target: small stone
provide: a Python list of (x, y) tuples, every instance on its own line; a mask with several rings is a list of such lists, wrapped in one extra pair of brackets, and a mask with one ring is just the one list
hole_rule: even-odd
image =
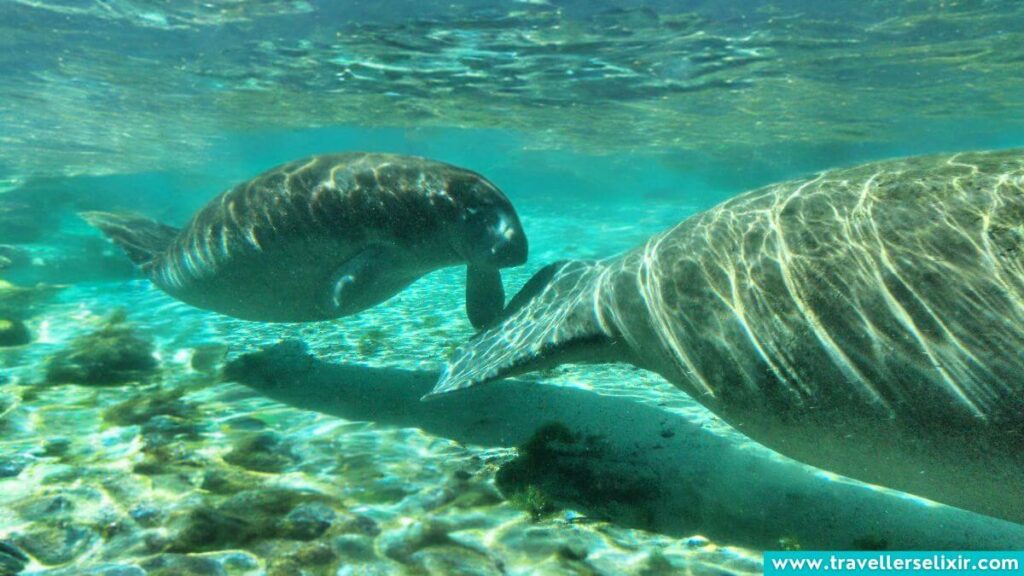
[(274, 473), (283, 471), (296, 460), (289, 447), (276, 432), (261, 432), (249, 435), (236, 442), (232, 451), (224, 456), (224, 461), (253, 471)]
[(243, 491), (226, 500), (219, 508), (227, 512), (240, 516), (251, 517), (255, 515), (264, 515), (270, 517), (279, 518), (289, 513), (294, 507), (307, 502), (322, 501), (327, 500), (322, 494), (308, 490), (300, 490), (277, 487), (269, 487), (260, 489)]
[(297, 562), (302, 566), (322, 566), (333, 562), (336, 558), (335, 552), (326, 544), (320, 542), (316, 542), (307, 545), (300, 549), (294, 556)]
[(15, 319), (5, 318), (0, 318), (0, 347), (9, 347), (22, 346), (31, 343), (32, 339), (31, 333), (23, 321)]
[(465, 548), (453, 546), (443, 546), (419, 551), (412, 555), (409, 560), (411, 564), (422, 569), (426, 574), (497, 576), (505, 573), (493, 559), (474, 551)]
[(303, 576), (303, 572), (295, 558), (287, 557), (285, 558), (278, 558), (271, 560), (266, 573), (267, 576)]
[(206, 471), (203, 476), (200, 487), (204, 490), (217, 494), (227, 495), (236, 493), (259, 486), (263, 480), (256, 474), (233, 467), (224, 467), (222, 468), (213, 468)]
[(15, 542), (29, 554), (45, 565), (57, 565), (70, 562), (92, 547), (99, 539), (97, 535), (89, 529), (78, 525), (61, 523), (52, 525), (37, 527), (22, 535), (16, 537)]
[(147, 553), (152, 554), (167, 551), (173, 544), (172, 540), (166, 533), (155, 531), (149, 531), (143, 535), (143, 545)]
[(181, 418), (187, 418), (195, 412), (195, 407), (181, 399), (182, 391), (177, 389), (167, 390), (154, 390), (148, 389), (140, 391), (138, 395), (105, 410), (103, 416), (105, 422), (121, 426), (138, 425), (145, 424), (157, 416), (167, 416)]
[(331, 542), (332, 547), (339, 556), (348, 562), (356, 562), (361, 563), (375, 558), (374, 545), (373, 541), (370, 537), (360, 534), (345, 534), (334, 538)]
[(401, 562), (407, 562), (411, 555), (428, 546), (450, 543), (446, 528), (439, 522), (428, 520), (414, 522), (405, 527), (390, 531), (381, 535), (379, 542), (381, 550), (386, 556)]
[(221, 558), (221, 564), (230, 572), (246, 572), (258, 570), (260, 566), (258, 559), (250, 554), (243, 552), (233, 552)]
[(281, 527), (282, 536), (299, 540), (312, 540), (323, 534), (334, 522), (336, 515), (333, 509), (323, 504), (317, 503), (306, 503), (298, 506), (288, 513), (283, 520)]
[(163, 446), (179, 439), (199, 439), (201, 428), (195, 424), (191, 423), (184, 419), (178, 417), (165, 415), (156, 415), (143, 424), (141, 428), (142, 437), (148, 448)]
[(375, 537), (382, 532), (379, 526), (372, 518), (360, 515), (353, 515), (350, 519), (346, 520), (340, 528), (342, 532), (363, 534), (368, 536)]
[(159, 525), (165, 514), (158, 508), (150, 504), (140, 504), (130, 509), (129, 514), (132, 519), (136, 521), (140, 526), (147, 527), (154, 527)]
[(249, 541), (259, 533), (259, 529), (246, 519), (206, 506), (189, 511), (181, 520), (180, 526), (169, 548), (171, 552), (193, 552), (219, 550), (235, 548)]
[(16, 507), (21, 517), (28, 521), (38, 521), (70, 518), (71, 514), (75, 508), (74, 502), (62, 493), (54, 496), (40, 496), (29, 499), (22, 504)]

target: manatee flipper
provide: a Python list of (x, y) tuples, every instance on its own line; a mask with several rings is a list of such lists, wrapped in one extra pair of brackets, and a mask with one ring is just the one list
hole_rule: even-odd
[(98, 229), (123, 250), (135, 265), (146, 265), (165, 252), (167, 248), (179, 233), (179, 229), (156, 221), (141, 215), (132, 213), (112, 213), (96, 211), (78, 213), (87, 223)]
[(466, 311), (471, 324), (476, 330), (481, 330), (490, 325), (501, 317), (504, 306), (504, 291), (499, 268), (469, 264), (467, 268), (466, 293)]
[(332, 273), (328, 280), (326, 304), (329, 308), (347, 313), (367, 307), (369, 302), (378, 300), (382, 297), (390, 296), (391, 291), (386, 288), (385, 273), (392, 267), (393, 253), (383, 246), (376, 245), (368, 247), (349, 259)]
[(609, 332), (595, 307), (595, 293), (602, 268), (601, 263), (582, 261), (564, 261), (547, 266), (536, 273), (512, 300), (503, 321), (477, 334), (455, 352), (435, 387), (424, 399), (488, 382), (568, 362), (585, 362), (598, 358), (602, 361), (625, 359), (628, 353), (618, 336)]

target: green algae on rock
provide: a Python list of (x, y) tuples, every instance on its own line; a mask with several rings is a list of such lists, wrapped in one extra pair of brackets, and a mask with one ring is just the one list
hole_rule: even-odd
[(271, 487), (242, 491), (226, 499), (209, 497), (197, 504), (176, 512), (166, 524), (173, 532), (167, 548), (170, 552), (189, 553), (251, 547), (264, 540), (281, 539), (295, 541), (310, 541), (322, 535), (333, 525), (336, 514), (328, 505), (326, 496), (317, 492)]
[(195, 407), (181, 399), (184, 391), (177, 389), (156, 389), (149, 393), (144, 393), (112, 406), (104, 411), (103, 418), (105, 422), (121, 426), (136, 425), (144, 424), (156, 416), (169, 416), (181, 418), (187, 418), (195, 413)]
[(137, 333), (127, 322), (123, 310), (114, 313), (101, 328), (94, 332), (77, 338), (70, 343), (67, 348), (59, 352), (49, 359), (45, 379), (47, 384), (68, 384), (107, 385), (149, 381), (157, 375), (158, 367), (152, 342)]
[(224, 456), (224, 461), (249, 470), (260, 472), (276, 473), (281, 472), (297, 460), (280, 435), (274, 432), (259, 432), (242, 436), (235, 444), (231, 452)]

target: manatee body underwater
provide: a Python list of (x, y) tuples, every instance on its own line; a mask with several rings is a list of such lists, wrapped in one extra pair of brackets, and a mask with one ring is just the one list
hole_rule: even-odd
[(552, 264), (538, 272), (511, 301), (503, 319), (457, 349), (431, 396), (568, 362), (627, 362), (657, 372), (750, 438), (792, 458), (829, 471), (998, 518), (1024, 523), (1024, 149), (891, 160), (833, 171), (748, 192), (687, 219), (625, 254), (599, 261), (569, 261)]
[(424, 158), (374, 153), (344, 153), (310, 157), (278, 166), (217, 196), (196, 213), (181, 230), (132, 213), (84, 212), (81, 216), (119, 245), (159, 288), (185, 303), (242, 319), (269, 322), (297, 322), (325, 320), (354, 314), (387, 300), (425, 274), (444, 267), (467, 264), (466, 308), (471, 323), (479, 328), (499, 318), (505, 302), (499, 269), (524, 263), (527, 257), (527, 240), (515, 210), (504, 194), (484, 177), (468, 170)]

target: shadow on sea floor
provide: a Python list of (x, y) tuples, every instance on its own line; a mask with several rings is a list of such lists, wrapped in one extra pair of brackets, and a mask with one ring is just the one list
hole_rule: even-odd
[(520, 446), (544, 425), (555, 421), (581, 434), (602, 437), (601, 461), (596, 465), (614, 478), (644, 478), (653, 485), (649, 498), (632, 504), (636, 509), (613, 514), (599, 502), (572, 502), (576, 509), (621, 524), (678, 536), (702, 534), (718, 542), (764, 549), (778, 548), (780, 537), (797, 542), (805, 549), (855, 549), (878, 544), (891, 549), (1018, 549), (1024, 546), (1024, 527), (816, 473), (813, 469), (727, 439), (694, 425), (683, 416), (622, 397), (608, 397), (589, 391), (514, 380), (474, 388), (425, 403), (419, 400), (436, 383), (436, 373), (327, 363), (311, 356), (300, 342), (284, 342), (255, 354), (245, 355), (228, 366), (226, 376), (283, 403), (348, 419), (419, 429), (466, 444), (489, 446)]

